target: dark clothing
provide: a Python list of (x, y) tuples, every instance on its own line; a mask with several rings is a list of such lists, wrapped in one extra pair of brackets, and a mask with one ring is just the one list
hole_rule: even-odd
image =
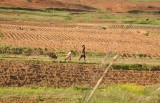
[(81, 60), (79, 59), (84, 58), (85, 61), (86, 55), (85, 50), (85, 46), (83, 46), (83, 47), (80, 58), (78, 59)]
[(83, 47), (82, 52), (81, 56), (82, 55), (85, 55), (85, 47)]

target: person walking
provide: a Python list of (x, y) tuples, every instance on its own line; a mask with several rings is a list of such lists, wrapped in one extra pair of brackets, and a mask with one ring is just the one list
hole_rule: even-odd
[(72, 49), (69, 53), (68, 51), (67, 58), (66, 56), (65, 60), (71, 60), (71, 56), (73, 52)]
[(82, 50), (79, 60), (81, 60), (81, 58), (84, 58), (84, 61), (86, 61), (86, 54), (85, 49), (85, 45), (82, 45)]

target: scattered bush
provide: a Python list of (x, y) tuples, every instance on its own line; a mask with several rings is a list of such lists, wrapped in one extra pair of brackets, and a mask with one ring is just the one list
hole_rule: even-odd
[(148, 31), (144, 33), (145, 36), (149, 36), (149, 31)]
[(144, 64), (115, 64), (111, 66), (115, 69), (131, 70), (160, 70), (160, 66), (151, 66)]
[(106, 53), (98, 52), (87, 52), (87, 54), (86, 52), (87, 56), (92, 57), (102, 57), (106, 56)]
[(9, 46), (1, 46), (0, 49), (0, 53), (3, 54), (11, 52), (10, 51), (10, 50)]
[(18, 48), (14, 47), (10, 49), (12, 55), (13, 54), (22, 54), (23, 52), (23, 48)]
[(158, 14), (160, 14), (160, 11), (155, 12)]
[(23, 54), (27, 56), (30, 56), (32, 53), (32, 49), (30, 48), (24, 48), (23, 50)]
[(55, 59), (57, 59), (58, 58), (56, 54), (52, 52), (48, 52), (47, 54), (50, 58)]
[(33, 53), (33, 54), (37, 55), (41, 55), (45, 53), (44, 52), (41, 48), (34, 48)]
[(143, 11), (139, 10), (130, 10), (132, 11), (128, 11), (128, 13), (138, 14), (139, 13), (143, 13)]

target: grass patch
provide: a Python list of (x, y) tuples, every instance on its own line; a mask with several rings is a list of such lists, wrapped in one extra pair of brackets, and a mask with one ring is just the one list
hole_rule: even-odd
[[(77, 18), (76, 19), (80, 19), (80, 20), (93, 20), (93, 19), (114, 19), (114, 18), (117, 18), (115, 16), (112, 16), (109, 12), (86, 12), (86, 13), (81, 13), (81, 14), (77, 15)], [(76, 15), (75, 15), (76, 16)]]
[[(122, 70), (132, 70), (147, 71), (159, 71), (160, 69), (160, 65), (156, 65), (142, 64), (125, 64), (119, 63), (115, 63), (111, 66), (115, 69)], [(99, 62), (85, 62), (81, 61), (83, 62), (79, 61), (66, 61), (62, 60), (64, 61), (54, 60), (55, 59), (47, 61), (43, 60), (36, 60), (32, 59), (28, 60), (19, 59), (18, 61), (18, 59), (14, 59), (10, 60), (8, 58), (6, 59), (2, 58), (2, 59), (0, 59), (1, 61), (5, 61), (5, 60), (9, 61), (18, 62), (26, 62), (41, 63), (61, 63), (61, 64), (65, 63), (69, 64), (82, 65), (80, 66), (87, 65), (101, 65), (101, 63)], [(106, 68), (107, 67), (109, 63), (110, 62), (105, 62), (107, 63), (103, 64)], [(1, 58), (1, 54), (0, 57)]]
[[(30, 21), (45, 22), (66, 21), (71, 21), (89, 21), (100, 20), (100, 21), (104, 20), (108, 20), (115, 23), (124, 23), (129, 24), (127, 23), (140, 24), (147, 24), (160, 25), (160, 20), (157, 15), (158, 15), (158, 12), (155, 13), (151, 12), (150, 13), (137, 10), (128, 11), (127, 13), (128, 17), (127, 15), (126, 17), (126, 13), (116, 13), (109, 11), (103, 11), (99, 10), (90, 12), (88, 11), (77, 11), (73, 9), (74, 10), (65, 10), (65, 8), (60, 9), (56, 8), (37, 9), (26, 8), (14, 7), (7, 7), (9, 8), (4, 7), (0, 7), (0, 17), (5, 20), (15, 20), (20, 21), (18, 20), (26, 21)], [(142, 15), (143, 17), (143, 13), (144, 14), (155, 17), (155, 18), (141, 18), (137, 15)]]
[(112, 65), (114, 69), (118, 69), (129, 70), (160, 70), (160, 65), (155, 66), (157, 65), (153, 65), (139, 64), (114, 64)]
[[(0, 101), (3, 100), (11, 98), (14, 100), (16, 99), (17, 100), (21, 97), (30, 99), (34, 97), (34, 98), (39, 100), (37, 101), (49, 102), (51, 99), (52, 103), (57, 98), (58, 98), (58, 102), (65, 103), (79, 103), (84, 101), (86, 93), (90, 93), (89, 92), (91, 88), (85, 87), (81, 87), (75, 86), (77, 87), (60, 88), (42, 87), (38, 87), (34, 86), (36, 87), (0, 87)], [(142, 99), (143, 103), (152, 103), (153, 99), (156, 101), (160, 100), (159, 93), (153, 92), (157, 90), (157, 86), (153, 85), (155, 86), (144, 87), (136, 85), (130, 84), (123, 84), (121, 85), (114, 85), (102, 86), (97, 89), (96, 92), (91, 101), (91, 103), (133, 103), (137, 102), (141, 100), (141, 97), (146, 97)], [(147, 97), (152, 97), (151, 99), (147, 99)], [(157, 103), (159, 102), (155, 102), (153, 103)]]
[(156, 25), (160, 25), (160, 19), (158, 18), (126, 18), (125, 20), (124, 18), (122, 22), (125, 23), (138, 24), (147, 24)]
[(86, 55), (89, 57), (95, 58), (96, 57), (105, 57), (106, 55), (106, 53), (98, 52), (86, 52)]
[[(22, 8), (20, 8), (16, 7), (18, 8), (14, 8), (2, 9), (1, 7), (0, 11), (1, 15), (0, 14), (1, 18), (12, 19), (20, 19), (28, 21), (29, 20), (43, 21), (54, 20), (70, 20), (73, 18), (71, 17), (69, 12), (60, 11), (50, 10), (44, 10), (46, 9), (42, 10), (38, 9)], [(11, 14), (13, 15), (10, 15)], [(8, 16), (9, 15), (11, 16)]]

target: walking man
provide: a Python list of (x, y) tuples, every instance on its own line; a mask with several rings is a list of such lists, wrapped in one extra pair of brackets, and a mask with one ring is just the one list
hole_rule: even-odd
[(85, 57), (86, 58), (85, 45), (82, 45), (82, 50), (81, 55), (79, 59), (80, 60), (82, 58), (84, 58), (84, 61), (86, 61)]

